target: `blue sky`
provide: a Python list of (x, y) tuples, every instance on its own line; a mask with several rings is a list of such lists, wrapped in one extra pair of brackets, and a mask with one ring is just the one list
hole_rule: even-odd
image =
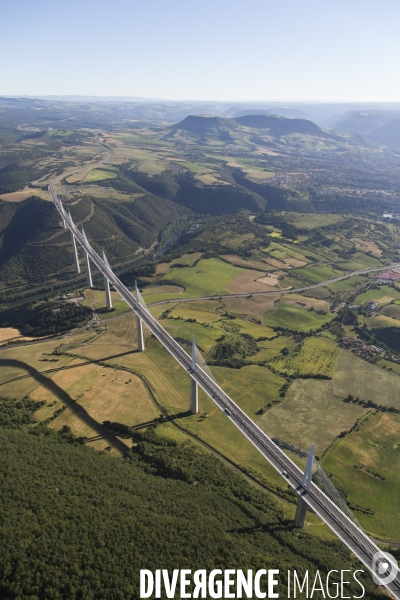
[(400, 55), (400, 0), (240, 0), (0, 0), (0, 53), (0, 94), (21, 95), (77, 94), (82, 95), (134, 96), (152, 98), (199, 100), (400, 100), (400, 81), (398, 63)]

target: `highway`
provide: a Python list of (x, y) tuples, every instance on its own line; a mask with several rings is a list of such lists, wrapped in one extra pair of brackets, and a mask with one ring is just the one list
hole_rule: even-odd
[(273, 296), (285, 294), (292, 294), (301, 293), (318, 288), (328, 286), (333, 283), (345, 280), (354, 276), (360, 276), (375, 272), (384, 271), (391, 269), (400, 267), (400, 263), (389, 263), (391, 264), (380, 267), (369, 267), (365, 269), (347, 273), (343, 275), (315, 284), (300, 288), (286, 288), (274, 291), (266, 291), (239, 293), (227, 294), (217, 294), (210, 296), (204, 296), (189, 298), (181, 298), (177, 296), (174, 298), (149, 303), (149, 306), (167, 304), (171, 302), (187, 302), (199, 300), (212, 300), (238, 298), (246, 298), (256, 296)]
[[(240, 408), (199, 366), (193, 372), (191, 358), (148, 311), (143, 305), (136, 306), (136, 299), (117, 277), (111, 269), (95, 251), (77, 228), (72, 219), (65, 211), (53, 187), (61, 178), (57, 178), (49, 187), (53, 202), (65, 223), (94, 264), (153, 334), (213, 401), (277, 471), (314, 511), (358, 558), (368, 570), (372, 570), (375, 555), (380, 549), (312, 482), (309, 493), (301, 485), (303, 473), (295, 464)], [(394, 597), (400, 600), (400, 576), (384, 586)], [(388, 560), (380, 557), (377, 561), (383, 564)], [(388, 564), (388, 569), (382, 576), (389, 574), (390, 569)]]

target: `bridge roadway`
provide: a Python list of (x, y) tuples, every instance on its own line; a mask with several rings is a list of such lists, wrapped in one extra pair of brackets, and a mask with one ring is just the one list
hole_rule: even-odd
[[(289, 484), (355, 555), (371, 572), (375, 554), (380, 550), (361, 529), (360, 530), (313, 482), (308, 493), (301, 485), (303, 474), (299, 468), (240, 408), (199, 366), (193, 372), (191, 358), (148, 311), (143, 305), (137, 307), (135, 298), (85, 239), (63, 207), (51, 183), (49, 189), (53, 200), (60, 214), (84, 250), (99, 270), (142, 321), (161, 343), (233, 423)], [(394, 597), (400, 600), (400, 574), (396, 579), (385, 586)], [(381, 577), (385, 577), (390, 571), (390, 563), (388, 569)], [(378, 558), (381, 564), (385, 563), (385, 558)]]

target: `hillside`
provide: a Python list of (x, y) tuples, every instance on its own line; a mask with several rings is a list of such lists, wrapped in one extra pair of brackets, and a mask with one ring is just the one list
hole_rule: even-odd
[[(26, 280), (36, 280), (64, 270), (70, 270), (72, 263), (69, 233), (61, 229), (58, 214), (53, 204), (34, 196), (18, 203), (0, 201), (0, 220), (2, 227), (0, 234), (0, 279), (11, 282), (19, 279)], [(98, 251), (105, 245), (110, 262), (131, 259), (140, 246), (148, 248), (156, 240), (158, 232), (165, 227), (167, 223), (190, 213), (188, 209), (166, 199), (147, 194), (133, 202), (119, 202), (86, 196), (70, 207), (71, 214), (77, 224), (84, 222), (86, 234)]]
[(330, 119), (326, 124), (329, 129), (339, 132), (362, 135), (367, 135), (378, 129), (387, 123), (400, 116), (400, 112), (397, 110), (373, 110), (364, 109), (366, 110), (352, 110), (342, 115)]
[(327, 132), (326, 132), (313, 122), (306, 119), (290, 119), (273, 115), (260, 115), (253, 114), (235, 118), (234, 120), (241, 125), (256, 129), (268, 129), (271, 136), (278, 137), (296, 133), (321, 137), (326, 139), (333, 136)]
[[(285, 572), (287, 568), (327, 572), (331, 569), (352, 568), (350, 553), (340, 542), (326, 542), (295, 531), (272, 496), (248, 484), (242, 476), (224, 466), (218, 459), (188, 443), (180, 444), (151, 432), (136, 435), (137, 447), (120, 460), (85, 448), (83, 439), (74, 438), (67, 426), (57, 432), (31, 422), (36, 405), (31, 400), (11, 401), (0, 399), (1, 411), (0, 423), (1, 461), (0, 517), (2, 524), (2, 550), (0, 558), (0, 591), (2, 599), (33, 598), (40, 600), (52, 598), (96, 600), (119, 600), (139, 597), (139, 572), (140, 568), (191, 569), (236, 568), (257, 570), (270, 565)], [(371, 577), (362, 578), (367, 590), (366, 598), (376, 598)], [(353, 594), (360, 589), (354, 583), (346, 589)], [(286, 579), (283, 575), (279, 592), (283, 594)]]
[(374, 141), (387, 145), (400, 146), (400, 118), (396, 118), (383, 125), (369, 134), (368, 137)]
[(312, 116), (308, 113), (302, 110), (294, 108), (288, 107), (271, 106), (268, 110), (262, 109), (243, 110), (239, 111), (232, 115), (234, 119), (235, 118), (250, 115), (271, 115), (283, 117), (288, 118), (293, 118), (306, 119), (313, 120)]
[(181, 132), (185, 132), (199, 137), (200, 138), (212, 137), (222, 141), (229, 141), (231, 138), (230, 133), (239, 127), (234, 120), (217, 117), (209, 117), (190, 115), (180, 122), (170, 128), (172, 134)]
[(379, 128), (390, 120), (386, 115), (380, 113), (368, 112), (358, 112), (352, 111), (346, 115), (343, 119), (332, 127), (335, 131), (353, 134), (366, 135)]

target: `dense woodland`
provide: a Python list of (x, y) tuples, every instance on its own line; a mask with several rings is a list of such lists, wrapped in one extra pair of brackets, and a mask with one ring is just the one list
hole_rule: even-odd
[[(187, 442), (182, 444), (160, 437), (155, 430), (135, 436), (137, 445), (123, 460), (90, 450), (74, 437), (66, 426), (58, 433), (32, 421), (33, 402), (26, 400), (15, 403), (1, 398), (0, 414), (7, 414), (0, 421), (0, 515), (2, 542), (0, 558), (0, 596), (8, 600), (94, 599), (123, 600), (138, 598), (139, 568), (194, 568), (278, 568), (282, 570), (281, 596), (285, 597), (285, 570), (290, 569), (320, 571), (355, 568), (348, 551), (340, 542), (324, 542), (296, 530), (272, 497), (249, 484), (239, 475), (224, 466), (218, 459)], [(362, 579), (367, 591), (366, 598), (383, 598), (368, 574)], [(356, 586), (353, 592), (357, 595), (360, 588)]]
[(33, 302), (11, 309), (0, 311), (0, 327), (13, 327), (17, 328), (25, 335), (41, 336), (64, 332), (87, 323), (92, 316), (92, 312), (90, 308), (74, 303), (59, 303), (44, 301)]

